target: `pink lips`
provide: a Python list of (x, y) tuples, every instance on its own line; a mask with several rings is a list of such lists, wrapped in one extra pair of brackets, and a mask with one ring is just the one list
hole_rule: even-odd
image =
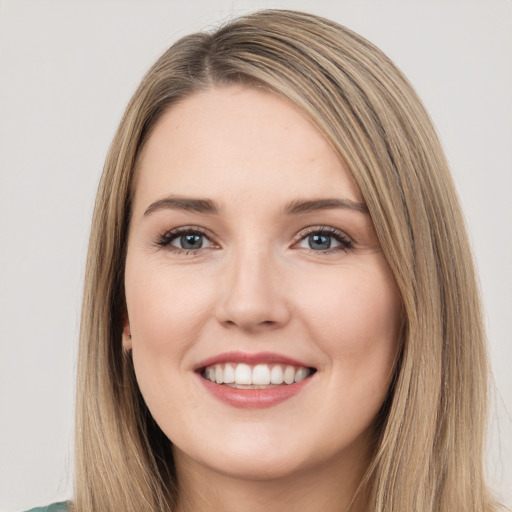
[(309, 367), (306, 363), (284, 356), (275, 353), (263, 352), (252, 354), (237, 352), (228, 352), (206, 359), (195, 366), (194, 370), (205, 389), (217, 399), (233, 407), (245, 409), (267, 408), (278, 404), (296, 395), (308, 385), (310, 378), (291, 384), (277, 386), (265, 389), (240, 389), (214, 383), (202, 377), (200, 372), (206, 367), (213, 365), (231, 362), (238, 363), (245, 363), (250, 365), (263, 364), (275, 364), (290, 365), (298, 367)]
[(309, 367), (307, 364), (291, 358), (277, 354), (268, 352), (262, 352), (251, 354), (234, 351), (217, 355), (207, 359), (194, 366), (194, 371), (210, 366), (214, 364), (231, 362), (244, 363), (253, 365), (261, 363), (266, 364), (277, 363), (291, 365), (299, 367)]

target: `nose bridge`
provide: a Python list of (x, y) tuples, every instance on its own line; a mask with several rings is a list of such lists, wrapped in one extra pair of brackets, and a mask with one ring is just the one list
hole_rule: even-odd
[(223, 283), (223, 292), (218, 311), (218, 319), (223, 323), (249, 329), (277, 326), (286, 323), (289, 317), (289, 312), (281, 280), (279, 276), (279, 263), (276, 255), (269, 244), (256, 243), (252, 240), (247, 240), (233, 249), (227, 265), (227, 276)]

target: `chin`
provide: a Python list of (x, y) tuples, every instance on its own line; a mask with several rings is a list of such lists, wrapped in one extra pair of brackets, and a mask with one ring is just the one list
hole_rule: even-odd
[(203, 468), (228, 477), (233, 477), (245, 480), (264, 480), (282, 479), (301, 471), (310, 463), (312, 458), (304, 449), (304, 444), (299, 444), (297, 440), (288, 439), (288, 443), (275, 432), (248, 431), (239, 425), (238, 429), (227, 432), (225, 436), (212, 436), (208, 439), (215, 440), (204, 443), (195, 443), (194, 447), (188, 446), (186, 442), (173, 444), (175, 461), (177, 465), (181, 463), (189, 467), (193, 466), (199, 471)]
[(303, 464), (293, 459), (288, 454), (281, 454), (261, 452), (253, 453), (248, 457), (244, 453), (243, 458), (240, 456), (233, 456), (225, 457), (221, 464), (216, 464), (210, 465), (210, 469), (229, 478), (234, 478), (244, 480), (258, 481), (281, 480), (295, 475), (304, 469)]

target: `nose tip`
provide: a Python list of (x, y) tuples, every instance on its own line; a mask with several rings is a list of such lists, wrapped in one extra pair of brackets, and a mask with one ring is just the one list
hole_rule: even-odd
[(227, 327), (236, 327), (246, 330), (265, 330), (277, 328), (286, 324), (290, 318), (290, 308), (285, 296), (285, 291), (280, 280), (274, 275), (275, 269), (269, 262), (253, 261), (248, 265), (238, 265), (234, 267), (229, 278), (224, 281), (222, 298), (219, 302), (217, 310), (217, 320)]
[(276, 309), (270, 310), (270, 308), (263, 308), (256, 304), (250, 304), (246, 303), (243, 305), (238, 305), (235, 307), (229, 307), (224, 309), (224, 315), (219, 315), (219, 321), (227, 326), (236, 326), (244, 330), (254, 330), (271, 329), (282, 325), (286, 323), (285, 319), (285, 315), (281, 315)]

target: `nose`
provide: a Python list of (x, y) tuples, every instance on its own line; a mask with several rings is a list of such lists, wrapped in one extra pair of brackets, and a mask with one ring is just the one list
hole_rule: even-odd
[(286, 291), (283, 286), (282, 273), (270, 251), (254, 251), (249, 250), (235, 256), (228, 262), (229, 268), (224, 276), (220, 286), (221, 298), (217, 305), (216, 316), (218, 321), (226, 327), (237, 327), (246, 331), (256, 331), (273, 329), (284, 326), (290, 319), (291, 308), (286, 298)]

